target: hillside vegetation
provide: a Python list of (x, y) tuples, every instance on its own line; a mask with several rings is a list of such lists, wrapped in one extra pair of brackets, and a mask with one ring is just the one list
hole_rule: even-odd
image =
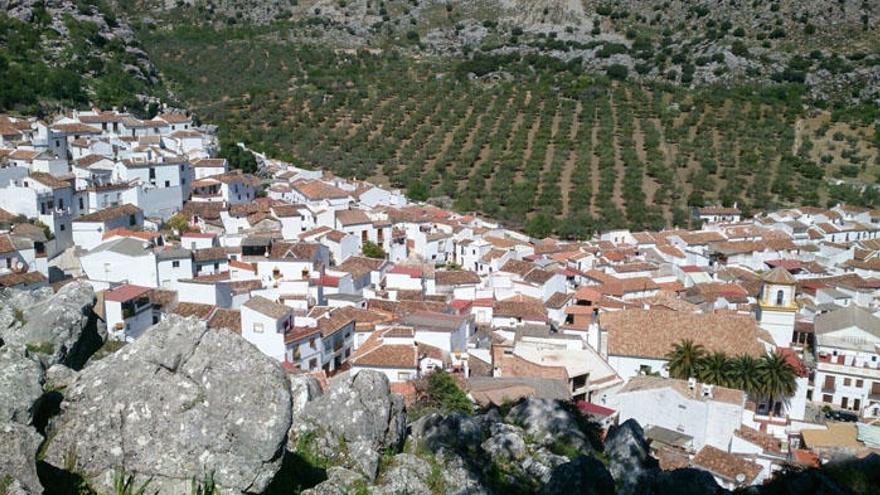
[(686, 206), (714, 203), (737, 204), (749, 210), (788, 204), (820, 204), (842, 200), (865, 204), (877, 204), (875, 190), (825, 184), (830, 177), (876, 184), (880, 170), (872, 112), (861, 106), (850, 112), (804, 111), (804, 86), (792, 83), (764, 88), (743, 85), (729, 90), (715, 85), (690, 90), (668, 83), (630, 81), (625, 71), (595, 74), (576, 63), (539, 55), (475, 55), (465, 60), (440, 57), (412, 58), (396, 50), (336, 50), (313, 44), (294, 44), (284, 37), (290, 25), (260, 27), (155, 29), (141, 36), (148, 50), (174, 88), (206, 120), (220, 123), (229, 136), (279, 157), (408, 189), (412, 197), (450, 196), (458, 209), (480, 211), (535, 233), (580, 237), (597, 225), (653, 228), (686, 223)]
[(482, 212), (536, 235), (582, 237), (598, 227), (658, 228), (688, 223), (688, 206), (735, 203), (748, 211), (787, 205), (845, 202), (873, 206), (879, 203), (880, 42), (876, 4), (847, 0), (786, 1), (610, 0), (243, 0), (82, 0), (45, 3), (31, 0), (8, 5), (0, 20), (0, 77), (0, 111), (47, 112), (69, 106), (124, 106), (140, 114), (152, 114), (159, 100), (183, 103), (202, 120), (220, 125), (226, 150), (237, 140), (277, 157), (406, 189), (413, 198), (446, 197), (460, 210)]
[(288, 34), (298, 42), (316, 42), (333, 48), (402, 48), (410, 54), (467, 56), (476, 51), (493, 54), (538, 52), (566, 61), (574, 61), (588, 69), (604, 71), (613, 65), (625, 65), (633, 78), (674, 82), (683, 86), (740, 82), (775, 84), (792, 82), (805, 84), (811, 99), (824, 106), (878, 100), (880, 75), (880, 5), (864, 0), (815, 0), (808, 2), (792, 0), (288, 0), (248, 0), (244, 1), (192, 0), (170, 2), (155, 0), (117, 0), (134, 19), (144, 19), (161, 26), (175, 24), (220, 26), (239, 25), (267, 25), (283, 21), (292, 25)]
[(42, 114), (61, 109), (94, 103), (103, 107), (125, 106), (135, 111), (145, 111), (149, 95), (161, 93), (158, 74), (125, 21), (115, 16), (109, 6), (101, 0), (80, 0), (76, 2), (21, 1), (8, 3), (6, 11), (0, 14), (0, 110)]

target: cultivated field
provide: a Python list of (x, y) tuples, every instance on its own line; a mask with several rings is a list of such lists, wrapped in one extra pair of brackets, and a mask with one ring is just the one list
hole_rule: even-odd
[[(767, 90), (706, 88), (693, 91), (673, 86), (645, 85), (582, 73), (578, 67), (542, 57), (479, 57), (459, 65), (440, 59), (413, 60), (391, 51), (341, 51), (272, 41), (277, 33), (241, 30), (219, 36), (209, 29), (190, 32), (144, 36), (149, 53), (183, 99), (205, 120), (221, 124), (233, 137), (280, 157), (404, 188), (414, 197), (449, 196), (460, 211), (480, 211), (538, 234), (554, 232), (566, 236), (583, 236), (596, 225), (653, 228), (685, 223), (687, 206), (713, 203), (738, 204), (748, 210), (787, 204), (820, 204), (841, 199), (869, 204), (877, 199), (848, 187), (826, 185), (833, 176), (875, 184), (880, 169), (874, 128), (855, 119), (835, 122), (828, 113), (804, 113), (796, 87), (782, 86)], [(472, 71), (484, 75), (475, 81), (467, 76)]]

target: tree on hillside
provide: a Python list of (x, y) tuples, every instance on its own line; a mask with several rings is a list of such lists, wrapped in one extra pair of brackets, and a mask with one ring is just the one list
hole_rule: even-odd
[(525, 227), (525, 231), (529, 236), (540, 239), (545, 238), (552, 234), (556, 226), (556, 221), (554, 217), (548, 213), (540, 212), (527, 221)]
[(417, 201), (423, 201), (427, 200), (430, 194), (428, 187), (423, 183), (421, 181), (415, 180), (408, 185), (406, 195), (411, 199)]
[(186, 217), (179, 213), (168, 219), (165, 223), (165, 227), (171, 229), (178, 235), (195, 230), (189, 223)]
[(667, 367), (669, 371), (670, 377), (680, 379), (688, 379), (695, 376), (699, 368), (700, 362), (706, 355), (706, 350), (702, 345), (696, 344), (691, 340), (686, 339), (674, 345), (673, 348), (666, 356), (669, 361)]
[(243, 149), (233, 141), (228, 140), (221, 140), (219, 156), (228, 160), (229, 168), (241, 170), (246, 173), (255, 173), (258, 169), (256, 158), (252, 152)]
[(434, 407), (446, 413), (453, 412), (461, 412), (469, 414), (473, 412), (473, 407), (465, 392), (461, 389), (450, 374), (442, 370), (437, 370), (429, 375), (427, 379), (427, 387), (426, 394), (429, 401)]
[(362, 251), (363, 255), (369, 258), (381, 259), (385, 258), (386, 254), (382, 247), (377, 244), (370, 241), (365, 241), (362, 247)]

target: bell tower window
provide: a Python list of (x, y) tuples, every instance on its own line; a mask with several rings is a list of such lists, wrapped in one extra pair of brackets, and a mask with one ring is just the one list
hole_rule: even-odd
[(776, 305), (780, 306), (783, 305), (784, 294), (784, 290), (778, 290), (776, 293)]

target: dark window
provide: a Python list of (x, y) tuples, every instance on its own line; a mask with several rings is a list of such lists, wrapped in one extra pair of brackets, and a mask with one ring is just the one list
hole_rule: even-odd
[(172, 261), (172, 267), (174, 268), (178, 268), (180, 266), (180, 262), (178, 261)]
[(59, 227), (60, 231), (65, 231), (65, 226), (64, 224), (60, 224)]
[(166, 188), (170, 187), (170, 181), (168, 180), (165, 181), (165, 186)]
[(776, 294), (776, 305), (781, 305), (783, 304), (784, 292), (783, 290), (778, 290)]
[(129, 222), (130, 226), (132, 226), (136, 225), (136, 216), (133, 214), (129, 216)]
[(83, 197), (79, 197), (79, 207), (81, 210), (84, 209), (84, 202)]
[(155, 168), (151, 167), (149, 169), (149, 179), (154, 180), (156, 177), (156, 173)]
[(217, 262), (215, 262), (213, 266), (214, 266), (214, 271), (219, 270), (219, 263)]

